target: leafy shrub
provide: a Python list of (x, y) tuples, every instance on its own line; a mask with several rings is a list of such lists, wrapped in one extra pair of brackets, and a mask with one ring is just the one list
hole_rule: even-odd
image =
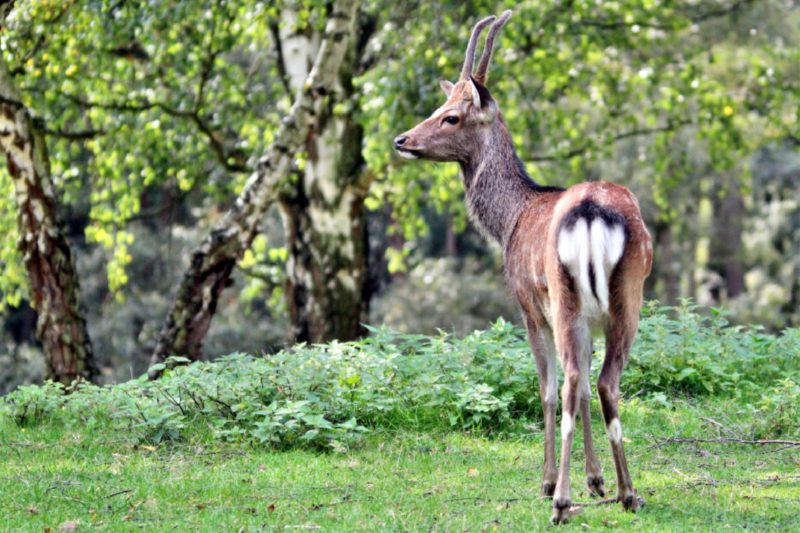
[(18, 426), (23, 427), (37, 424), (50, 417), (65, 404), (66, 399), (63, 394), (64, 386), (60, 383), (49, 381), (40, 386), (32, 386), (20, 387), (13, 393), (3, 398), (4, 410)]
[[(372, 328), (372, 336), (359, 342), (296, 347), (265, 358), (239, 354), (173, 368), (168, 360), (162, 380), (151, 382), (145, 376), (120, 385), (103, 387), (82, 384), (66, 396), (60, 385), (22, 387), (0, 400), (0, 411), (22, 426), (50, 420), (87, 427), (106, 426), (135, 436), (144, 443), (186, 439), (188, 433), (210, 429), (216, 437), (231, 441), (245, 441), (281, 448), (302, 445), (343, 449), (372, 429), (503, 429), (541, 416), (536, 367), (524, 333), (501, 319), (488, 331), (477, 331), (461, 340), (443, 333), (437, 336), (408, 335)], [(686, 301), (679, 310), (648, 304), (623, 382), (631, 395), (646, 396), (668, 407), (676, 394), (711, 395), (738, 398), (753, 412), (780, 413), (782, 431), (796, 431), (800, 390), (800, 330), (786, 330), (782, 336), (766, 335), (757, 328), (730, 327), (723, 313), (714, 309), (707, 318), (696, 314), (696, 307)], [(595, 357), (602, 359), (601, 343)]]
[[(131, 432), (147, 443), (181, 439), (188, 424), (202, 422), (194, 427), (211, 427), (218, 437), (235, 441), (248, 440), (280, 447), (303, 443), (340, 448), (357, 439), (371, 427), (428, 427), (445, 425), (458, 428), (489, 427), (507, 423), (513, 413), (533, 417), (539, 412), (537, 376), (531, 352), (520, 332), (501, 319), (488, 331), (476, 332), (462, 340), (443, 334), (436, 337), (397, 334), (383, 329), (372, 330), (375, 335), (360, 342), (309, 346), (299, 345), (288, 351), (261, 358), (240, 354), (165, 370), (164, 378), (153, 383), (145, 377), (111, 387), (83, 386), (66, 396), (45, 387), (23, 387), (4, 398), (0, 408), (19, 423), (35, 423), (49, 416), (67, 423), (98, 424), (105, 420), (116, 429)], [(52, 405), (43, 402), (52, 396)]]
[(779, 336), (764, 333), (760, 326), (731, 326), (726, 318), (727, 313), (711, 307), (709, 317), (697, 314), (698, 306), (685, 299), (679, 308), (659, 307), (657, 302), (650, 302), (644, 309), (638, 335), (623, 379), (629, 390), (634, 388), (688, 393), (694, 395), (716, 394), (734, 398), (757, 399), (768, 389), (778, 387), (789, 399), (798, 391), (796, 383), (800, 383), (800, 359), (797, 354), (800, 347), (800, 329), (787, 329)]

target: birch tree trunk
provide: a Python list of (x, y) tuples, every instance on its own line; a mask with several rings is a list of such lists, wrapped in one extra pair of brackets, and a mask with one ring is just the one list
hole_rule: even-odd
[[(177, 296), (158, 341), (151, 364), (160, 362), (170, 355), (181, 355), (197, 361), (202, 356), (202, 344), (216, 309), (220, 294), (228, 284), (232, 270), (257, 235), (266, 212), (287, 181), (295, 154), (304, 147), (318, 115), (324, 111), (329, 102), (339, 68), (346, 51), (353, 21), (359, 2), (355, 0), (339, 0), (333, 4), (313, 67), (304, 82), (293, 105), (263, 157), (259, 161), (240, 196), (198, 250), (193, 253), (190, 267), (184, 275)], [(151, 377), (156, 377), (159, 372), (151, 372)]]
[(50, 171), (48, 151), (42, 132), (23, 104), (2, 54), (0, 54), (0, 144), (15, 191), (19, 245), (28, 274), (31, 300), (38, 313), (37, 336), (43, 345), (46, 362), (45, 378), (67, 385), (77, 379), (92, 380), (98, 375), (84, 317), (79, 307), (79, 284), (74, 261), (68, 242), (60, 228), (57, 212), (57, 198)]
[[(359, 38), (351, 38), (349, 50), (339, 70), (338, 79), (330, 99), (314, 118), (314, 123), (305, 142), (307, 161), (291, 187), (280, 196), (279, 203), (286, 230), (288, 250), (286, 298), (293, 328), (292, 334), (294, 342), (324, 342), (336, 339), (343, 341), (354, 340), (362, 334), (362, 323), (368, 322), (369, 304), (368, 263), (368, 237), (364, 201), (370, 184), (367, 175), (362, 170), (365, 163), (361, 155), (363, 130), (356, 120), (357, 105), (352, 81), (361, 60), (362, 46), (371, 31), (371, 21), (353, 29), (360, 32)], [(290, 86), (295, 91), (303, 84), (318, 41), (315, 33), (294, 31), (295, 13), (288, 8), (281, 13), (284, 21), (279, 34), (282, 57)]]

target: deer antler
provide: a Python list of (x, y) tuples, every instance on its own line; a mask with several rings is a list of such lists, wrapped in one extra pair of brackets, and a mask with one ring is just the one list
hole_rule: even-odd
[(506, 10), (501, 16), (491, 27), (487, 35), (482, 56), (477, 71), (474, 76), (475, 81), (485, 85), (488, 67), (492, 54), (495, 39), (500, 30), (512, 15), (512, 10)]
[(474, 28), (467, 48), (466, 57), (461, 73), (460, 80), (467, 80), (471, 79), (474, 62), (474, 57), (478, 39), (483, 29), (495, 20), (497, 16), (489, 16), (476, 24)]

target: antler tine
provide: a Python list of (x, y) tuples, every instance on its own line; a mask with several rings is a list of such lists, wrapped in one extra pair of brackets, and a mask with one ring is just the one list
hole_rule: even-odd
[(489, 63), (493, 52), (494, 42), (495, 39), (500, 30), (510, 18), (512, 14), (512, 10), (506, 10), (501, 16), (491, 27), (487, 35), (482, 56), (477, 71), (474, 76), (475, 80), (483, 85), (485, 85)]
[(474, 28), (467, 48), (466, 57), (462, 70), (460, 80), (467, 80), (471, 78), (474, 62), (474, 57), (477, 44), (480, 35), (484, 28), (493, 22), (496, 18), (496, 16), (490, 16), (477, 23)]

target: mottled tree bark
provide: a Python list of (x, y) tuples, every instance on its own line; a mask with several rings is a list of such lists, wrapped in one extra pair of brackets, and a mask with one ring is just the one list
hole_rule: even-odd
[[(355, 0), (338, 0), (329, 12), (323, 40), (311, 71), (301, 87), (290, 111), (234, 206), (222, 219), (199, 249), (193, 253), (191, 266), (184, 275), (177, 296), (158, 341), (152, 360), (153, 365), (171, 355), (179, 355), (198, 361), (202, 354), (202, 344), (216, 309), (219, 296), (229, 282), (232, 270), (257, 235), (266, 212), (287, 181), (295, 154), (303, 148), (316, 122), (316, 118), (326, 107), (347, 47), (353, 21), (359, 1)], [(155, 377), (158, 372), (151, 372), (151, 377)]]
[[(358, 183), (360, 171), (342, 172), (341, 177), (354, 179), (329, 199), (317, 187), (309, 186), (308, 175), (300, 175), (291, 190), (281, 195), (279, 204), (286, 228), (288, 251), (286, 296), (293, 329), (292, 333), (294, 342), (325, 342), (335, 339), (346, 341), (358, 338), (362, 333), (362, 323), (367, 322), (369, 309), (367, 225), (364, 203), (367, 187)], [(360, 142), (356, 149), (342, 147), (341, 156), (360, 154)], [(360, 130), (354, 135), (360, 138)], [(358, 126), (351, 124), (358, 131)]]
[[(349, 52), (339, 70), (338, 81), (328, 103), (315, 118), (314, 125), (305, 142), (307, 162), (290, 189), (281, 195), (279, 202), (286, 229), (288, 252), (286, 296), (293, 329), (292, 334), (294, 342), (324, 342), (336, 339), (343, 341), (354, 340), (362, 334), (362, 324), (367, 322), (369, 313), (368, 244), (366, 213), (364, 202), (370, 183), (369, 175), (363, 172), (364, 162), (361, 154), (363, 131), (356, 119), (357, 105), (352, 80), (361, 62), (363, 47), (372, 31), (375, 21), (365, 18), (353, 30), (358, 34), (350, 42)], [(305, 77), (303, 67), (314, 54), (316, 39), (314, 34), (292, 32), (294, 13), (286, 8), (283, 13), (285, 22), (280, 32), (283, 54), (289, 84), (294, 90), (301, 85)]]
[(48, 151), (40, 128), (22, 103), (7, 64), (0, 53), (0, 143), (15, 190), (19, 245), (28, 274), (31, 302), (38, 312), (37, 335), (44, 348), (46, 363), (45, 377), (66, 385), (77, 379), (92, 380), (98, 375), (84, 317), (79, 307), (79, 284), (74, 261), (67, 239), (61, 229), (57, 214), (57, 197), (50, 172)]

